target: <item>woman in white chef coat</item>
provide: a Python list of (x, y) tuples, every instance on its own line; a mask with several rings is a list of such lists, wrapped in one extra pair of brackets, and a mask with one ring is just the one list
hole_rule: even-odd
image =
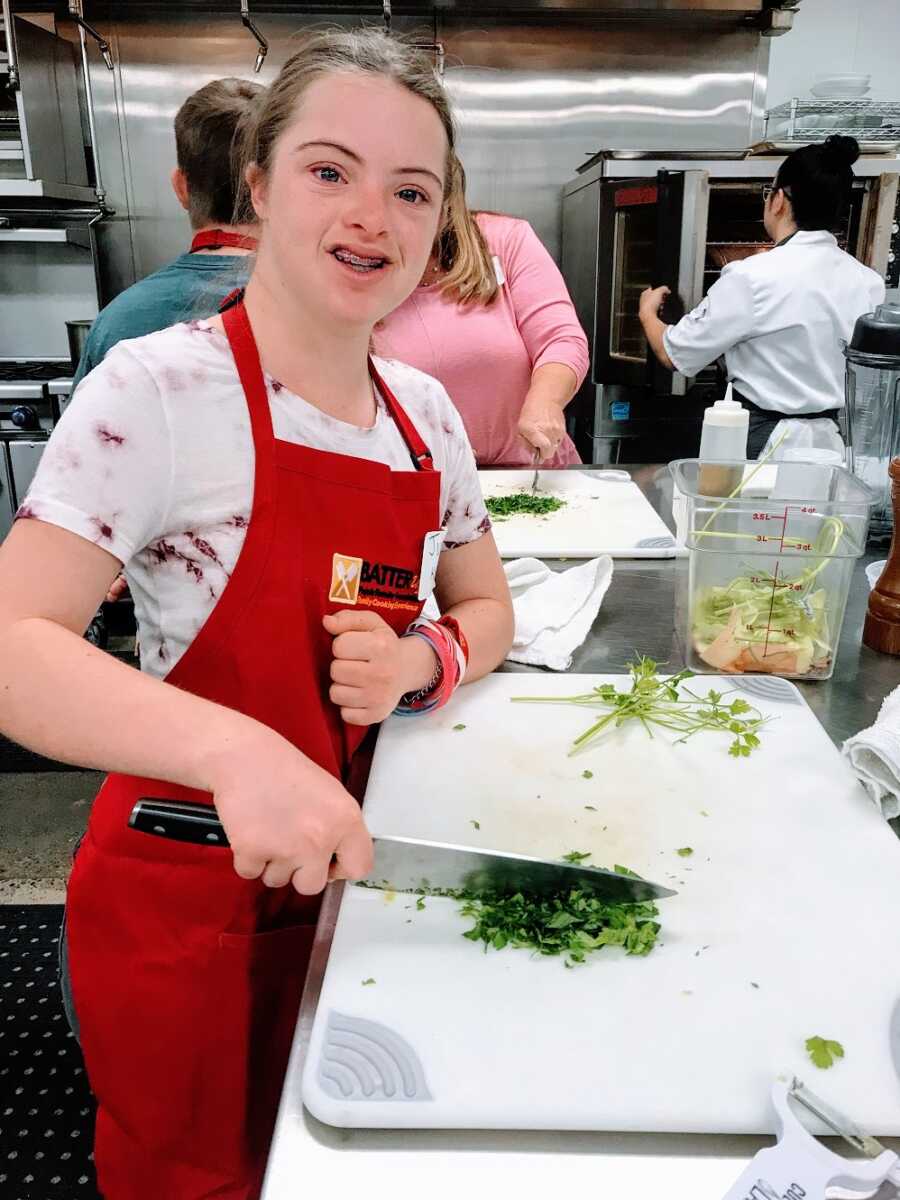
[(846, 210), (853, 180), (852, 164), (859, 157), (859, 145), (852, 137), (830, 136), (823, 145), (810, 145), (792, 152), (780, 166), (773, 184), (765, 190), (764, 225), (774, 244), (770, 251), (727, 264), (703, 301), (675, 325), (666, 325), (658, 315), (669, 288), (649, 288), (641, 294), (639, 313), (644, 332), (657, 357), (666, 366), (691, 378), (723, 354), (734, 395), (750, 412), (748, 456), (757, 456), (781, 418), (835, 418), (844, 401), (844, 364), (841, 343), (851, 335), (856, 319), (882, 302), (886, 291), (881, 277), (839, 248), (833, 232)]

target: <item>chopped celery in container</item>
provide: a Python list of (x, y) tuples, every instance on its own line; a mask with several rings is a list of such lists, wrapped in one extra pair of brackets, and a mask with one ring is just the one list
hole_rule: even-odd
[(811, 564), (801, 571), (789, 575), (784, 568), (797, 562), (797, 558), (777, 560), (775, 572), (749, 566), (725, 585), (697, 589), (693, 599), (692, 636), (695, 651), (706, 665), (725, 672), (759, 672), (796, 676), (816, 676), (829, 670), (835, 649), (833, 632), (829, 626), (829, 598), (827, 586), (818, 586), (818, 579), (844, 534), (844, 524), (839, 518), (827, 518), (816, 542), (811, 548)]
[(851, 580), (865, 546), (872, 492), (853, 475), (840, 466), (790, 460), (771, 462), (763, 460), (725, 463), (740, 480), (727, 496), (710, 496), (701, 487), (701, 462), (697, 459), (682, 459), (669, 464), (677, 510), (689, 556), (687, 606), (683, 606), (688, 667), (696, 672), (729, 674), (760, 673), (803, 680), (828, 679), (833, 671)]

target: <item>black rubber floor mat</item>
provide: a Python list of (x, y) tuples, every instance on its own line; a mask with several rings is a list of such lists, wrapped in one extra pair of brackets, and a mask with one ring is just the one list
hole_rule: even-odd
[(92, 1150), (95, 1106), (86, 1079), (79, 1047), (70, 1031), (61, 1004), (58, 981), (57, 944), (63, 909), (58, 905), (0, 906), (0, 1195), (5, 1200), (98, 1200)]

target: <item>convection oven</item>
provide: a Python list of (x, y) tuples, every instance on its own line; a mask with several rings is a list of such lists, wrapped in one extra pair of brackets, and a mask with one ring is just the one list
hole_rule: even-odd
[[(771, 245), (763, 225), (763, 187), (772, 181), (782, 158), (757, 156), (711, 159), (707, 156), (624, 156), (620, 153), (596, 155), (563, 190), (562, 269), (590, 343), (592, 368), (568, 412), (576, 443), (585, 461), (664, 461), (697, 453), (703, 409), (725, 392), (724, 367), (715, 364), (693, 380), (662, 368), (647, 344), (638, 317), (638, 299), (644, 288), (665, 284), (673, 290), (661, 315), (669, 323), (700, 302), (727, 263), (762, 251)], [(879, 156), (858, 161), (850, 206), (838, 235), (841, 246), (889, 279), (898, 200), (898, 160)]]

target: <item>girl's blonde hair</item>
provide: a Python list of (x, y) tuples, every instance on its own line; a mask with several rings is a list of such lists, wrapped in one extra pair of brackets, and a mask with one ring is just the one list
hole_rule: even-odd
[(454, 160), (455, 130), (449, 100), (428, 55), (403, 41), (378, 30), (347, 31), (331, 30), (310, 35), (299, 50), (285, 63), (276, 79), (257, 100), (252, 118), (242, 131), (242, 144), (236, 157), (240, 163), (240, 186), (236, 204), (235, 223), (240, 224), (255, 220), (245, 172), (253, 163), (265, 174), (271, 169), (274, 145), (295, 114), (297, 104), (308, 87), (318, 79), (334, 73), (353, 73), (388, 78), (429, 103), (438, 114), (446, 134), (448, 143), (444, 185), (444, 203), (450, 195), (452, 166)]
[(467, 204), (465, 195), (466, 183), (465, 172), (457, 156), (453, 152), (449, 169), (450, 186), (446, 202), (445, 220), (437, 239), (436, 250), (440, 268), (445, 274), (438, 287), (440, 293), (462, 305), (477, 304), (490, 305), (497, 296), (499, 287), (492, 258), (484, 236)]

